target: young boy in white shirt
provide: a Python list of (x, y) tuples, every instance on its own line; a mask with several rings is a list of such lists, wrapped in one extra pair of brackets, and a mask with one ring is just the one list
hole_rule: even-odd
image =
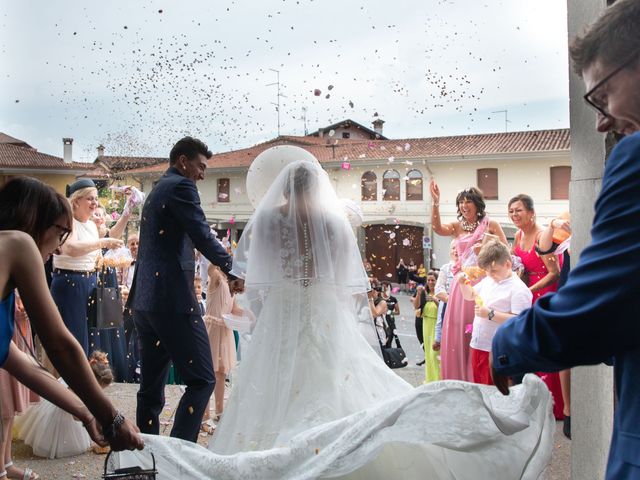
[(486, 272), (487, 276), (473, 287), (465, 274), (460, 272), (457, 276), (457, 280), (460, 284), (463, 295), (466, 300), (475, 300), (476, 304), (470, 348), (472, 357), (473, 379), (475, 383), (493, 385), (489, 368), (489, 357), (491, 349), (492, 340), (498, 327), (508, 319), (518, 314), (525, 309), (531, 307), (532, 301), (532, 293), (520, 278), (512, 272), (512, 264), (510, 252), (506, 246), (498, 241), (490, 241), (483, 246), (478, 255), (478, 266)]

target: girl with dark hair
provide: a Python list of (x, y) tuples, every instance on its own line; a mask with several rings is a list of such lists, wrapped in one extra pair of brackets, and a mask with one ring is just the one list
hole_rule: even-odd
[[(456, 196), (457, 220), (450, 223), (442, 223), (439, 210), (440, 190), (434, 178), (430, 184), (432, 203), (431, 219), (433, 230), (437, 235), (453, 237), (456, 241), (456, 249), (459, 257), (451, 269), (454, 275), (464, 270), (474, 283), (480, 280), (482, 272), (477, 266), (476, 256), (485, 233), (493, 235), (506, 245), (507, 241), (499, 222), (489, 219), (486, 213), (486, 206), (482, 192), (474, 186), (462, 191)], [(474, 302), (465, 300), (457, 283), (453, 281), (443, 321), (441, 345), (441, 374), (443, 379), (455, 379), (473, 382), (470, 349), (469, 351), (470, 330), (474, 317)]]
[[(134, 426), (121, 415), (102, 392), (92, 373), (82, 349), (65, 327), (47, 288), (43, 264), (66, 240), (71, 230), (71, 217), (67, 201), (48, 186), (32, 178), (16, 178), (9, 181), (0, 191), (0, 301), (0, 366), (15, 377), (18, 381), (78, 418), (96, 443), (103, 445), (110, 443), (114, 449), (131, 448), (142, 448), (143, 443)], [(17, 287), (30, 320), (55, 367), (67, 381), (77, 397), (73, 395), (11, 341), (14, 328), (14, 300)], [(4, 453), (4, 444), (11, 429), (4, 428), (0, 450)], [(7, 475), (6, 469), (13, 467), (3, 463), (0, 480)]]

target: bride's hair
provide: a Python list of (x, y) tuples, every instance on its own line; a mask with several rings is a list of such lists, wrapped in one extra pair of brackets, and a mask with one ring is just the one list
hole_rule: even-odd
[(291, 179), (285, 183), (284, 192), (285, 198), (290, 199), (291, 192), (292, 188), (295, 194), (299, 194), (303, 192), (307, 192), (317, 184), (317, 172), (311, 168), (311, 165), (306, 165), (307, 162), (302, 162), (292, 173)]

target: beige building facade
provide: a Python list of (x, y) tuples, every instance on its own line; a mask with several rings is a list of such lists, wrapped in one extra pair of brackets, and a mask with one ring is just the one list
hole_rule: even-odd
[[(303, 148), (315, 155), (329, 175), (339, 197), (352, 200), (362, 208), (364, 222), (356, 231), (363, 255), (374, 264), (374, 273), (393, 280), (398, 259), (411, 254), (415, 262), (437, 267), (448, 261), (449, 239), (432, 235), (430, 221), (431, 198), (429, 192), (429, 180), (435, 178), (441, 189), (440, 211), (445, 222), (454, 221), (456, 217), (455, 197), (459, 191), (474, 185), (486, 190), (492, 198), (487, 200), (487, 213), (502, 225), (508, 237), (512, 239), (515, 231), (507, 215), (509, 198), (524, 192), (534, 198), (539, 223), (543, 223), (569, 209), (570, 150), (568, 129), (544, 131), (434, 138), (384, 140), (283, 137), (246, 149), (214, 155), (209, 162), (205, 180), (198, 183), (203, 208), (208, 219), (223, 236), (229, 230), (233, 240), (238, 238), (254, 210), (246, 191), (246, 176), (252, 160), (261, 152), (274, 145), (295, 145)], [(138, 180), (145, 191), (149, 190), (167, 167), (168, 163), (126, 172)]]

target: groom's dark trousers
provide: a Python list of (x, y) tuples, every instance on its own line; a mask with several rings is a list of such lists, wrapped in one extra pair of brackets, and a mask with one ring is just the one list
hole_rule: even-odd
[(186, 390), (176, 410), (171, 436), (196, 442), (205, 406), (214, 389), (215, 381), (208, 338), (194, 289), (195, 260), (194, 247), (226, 273), (231, 269), (231, 258), (211, 232), (201, 207), (195, 182), (181, 175), (176, 168), (170, 167), (161, 178), (147, 197), (141, 215), (140, 244), (132, 286), (128, 301), (140, 339), (141, 383), (137, 398), (137, 425), (143, 433), (159, 434), (159, 416), (164, 407), (164, 389), (171, 361), (186, 384)]

